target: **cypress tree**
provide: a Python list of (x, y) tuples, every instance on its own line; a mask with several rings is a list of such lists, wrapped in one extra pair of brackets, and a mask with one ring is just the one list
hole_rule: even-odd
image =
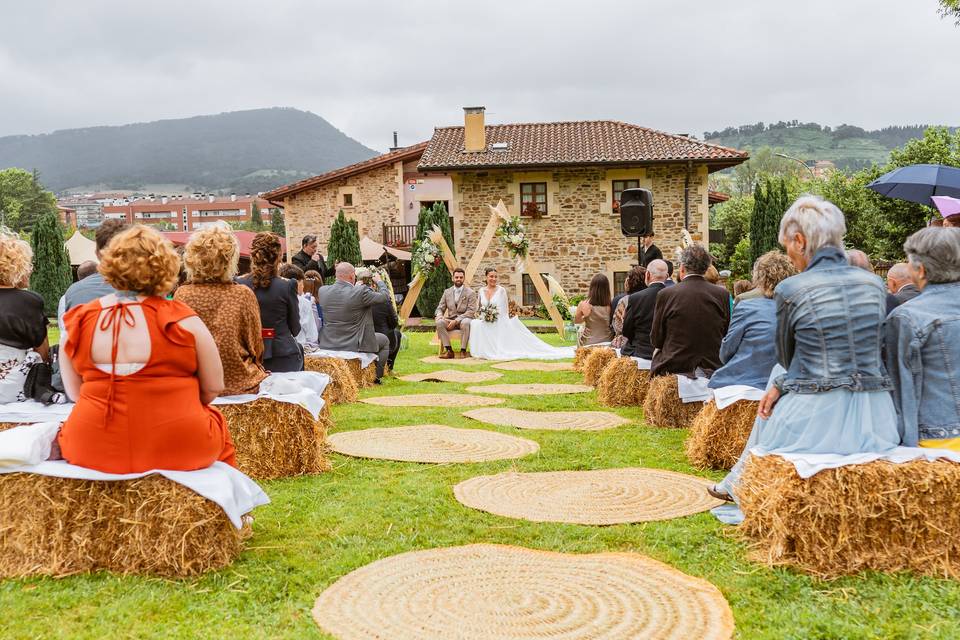
[(270, 230), (281, 237), (286, 237), (285, 222), (282, 210), (276, 207), (271, 217), (271, 221)]
[[(417, 307), (423, 317), (433, 317), (444, 290), (452, 285), (451, 275), (443, 263), (431, 273), (423, 287), (417, 301)], [(447, 243), (451, 250), (454, 251), (454, 247), (449, 217), (445, 207), (442, 202), (436, 202), (430, 210), (422, 206), (418, 220), (415, 243), (424, 239), (435, 224), (440, 228)]]
[(250, 223), (253, 231), (261, 231), (264, 227), (261, 210), (256, 200), (252, 203)]
[(36, 220), (31, 236), (31, 244), (33, 252), (33, 271), (30, 278), (30, 289), (43, 296), (45, 313), (49, 316), (56, 316), (59, 300), (72, 282), (72, 275), (69, 258), (64, 245), (63, 229), (56, 213), (48, 210)]
[(766, 194), (760, 181), (758, 180), (754, 188), (754, 194), (753, 209), (751, 214), (749, 234), (750, 240), (750, 249), (749, 254), (751, 265), (762, 253), (759, 246), (764, 233), (763, 228), (763, 220), (767, 206), (766, 201)]
[(327, 255), (328, 264), (333, 265), (339, 262), (348, 262), (354, 265), (362, 264), (362, 256), (360, 250), (358, 234), (356, 228), (356, 221), (347, 220), (341, 209), (331, 227), (329, 243), (327, 249)]

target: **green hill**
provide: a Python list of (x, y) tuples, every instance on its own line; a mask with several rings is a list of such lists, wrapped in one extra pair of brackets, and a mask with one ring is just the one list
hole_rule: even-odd
[(772, 124), (759, 123), (705, 132), (703, 137), (709, 142), (747, 150), (755, 150), (765, 146), (775, 148), (804, 160), (831, 160), (841, 169), (857, 170), (873, 163), (884, 164), (888, 159), (889, 151), (905, 144), (909, 139), (922, 137), (924, 131), (929, 125), (892, 126), (872, 131), (850, 125), (841, 125), (834, 128), (813, 123), (802, 123), (795, 121)]

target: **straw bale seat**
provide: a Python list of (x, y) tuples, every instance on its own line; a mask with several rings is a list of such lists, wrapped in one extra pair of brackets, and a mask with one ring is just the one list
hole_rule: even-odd
[(639, 370), (635, 361), (629, 357), (620, 357), (612, 359), (603, 370), (597, 385), (597, 398), (599, 403), (606, 406), (642, 406), (645, 399), (649, 382), (649, 370)]
[(617, 357), (614, 349), (607, 347), (592, 347), (583, 364), (584, 384), (591, 386), (596, 386), (604, 369), (608, 363)]
[(249, 403), (216, 405), (224, 415), (236, 450), (237, 466), (240, 471), (253, 478), (268, 479), (320, 473), (331, 469), (328, 458), (329, 448), (326, 437), (330, 424), (327, 416), (321, 415), (319, 420), (314, 420), (309, 411), (301, 406), (268, 398), (259, 398)]
[(684, 428), (689, 427), (703, 406), (702, 402), (685, 403), (680, 399), (676, 375), (671, 374), (652, 378), (649, 383), (646, 397), (643, 405), (646, 422), (651, 426), (663, 428)]
[(0, 474), (0, 578), (46, 575), (58, 577), (101, 570), (124, 574), (154, 575), (175, 578), (193, 576), (228, 566), (240, 554), (243, 540), (250, 536), (249, 524), (237, 531), (221, 507), (191, 490), (159, 475), (121, 481), (96, 481), (69, 479), (22, 473)]
[(720, 470), (730, 470), (743, 452), (757, 416), (759, 401), (739, 400), (721, 410), (717, 409), (715, 401), (709, 400), (694, 419), (685, 446), (686, 455), (692, 464), (699, 468), (708, 468)]
[(582, 372), (587, 357), (590, 353), (591, 349), (586, 347), (577, 347), (575, 351), (572, 365), (574, 371)]
[[(359, 395), (359, 385), (356, 377), (352, 374), (347, 361), (340, 358), (330, 357), (305, 357), (304, 362), (304, 370), (325, 373), (330, 376), (330, 383), (325, 390), (324, 398), (330, 404), (339, 404), (357, 402)], [(359, 373), (359, 361), (351, 361), (355, 363)]]
[(0, 422), (0, 431), (2, 431), (10, 429), (15, 427), (20, 426), (19, 423), (4, 422)]
[(801, 479), (792, 463), (779, 456), (767, 455), (762, 457), (752, 456), (746, 465), (737, 494), (745, 517), (739, 532), (752, 544), (752, 558), (770, 566), (791, 565), (805, 572), (826, 578), (857, 573), (864, 570), (887, 571), (908, 570), (931, 576), (960, 578), (960, 495), (954, 489), (960, 482), (960, 464), (944, 460), (917, 460), (901, 464), (879, 461), (824, 470), (806, 479)]
[(370, 387), (374, 385), (376, 378), (376, 363), (372, 362), (363, 369), (362, 370), (362, 381), (361, 388)]

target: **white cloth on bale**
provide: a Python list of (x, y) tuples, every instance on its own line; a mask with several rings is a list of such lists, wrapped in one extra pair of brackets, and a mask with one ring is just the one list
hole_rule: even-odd
[(652, 361), (642, 358), (634, 356), (630, 357), (636, 362), (638, 370), (645, 370), (649, 371), (652, 365)]
[(708, 387), (709, 379), (701, 374), (698, 368), (696, 378), (692, 379), (684, 375), (676, 375), (678, 387), (678, 395), (683, 403), (705, 402), (713, 397), (713, 390)]
[(899, 447), (881, 452), (864, 452), (845, 455), (838, 454), (794, 452), (790, 453), (770, 452), (758, 446), (750, 450), (751, 454), (757, 456), (776, 455), (793, 464), (799, 476), (804, 479), (808, 478), (822, 471), (847, 466), (865, 464), (877, 461), (883, 461), (899, 464), (920, 460), (931, 461), (942, 459), (960, 464), (960, 452), (944, 449), (913, 447)]
[(713, 397), (716, 407), (721, 410), (731, 405), (740, 400), (755, 401), (760, 401), (765, 393), (764, 389), (759, 389), (746, 385), (730, 385), (721, 388), (713, 389)]
[(305, 358), (316, 357), (329, 357), (347, 360), (355, 359), (359, 359), (361, 364), (361, 369), (364, 369), (372, 363), (376, 361), (378, 357), (376, 353), (328, 350), (322, 349), (307, 349), (305, 353)]
[(11, 423), (29, 423), (51, 421), (63, 422), (68, 418), (73, 407), (73, 403), (45, 405), (33, 400), (0, 404), (0, 423), (6, 422)]
[(324, 373), (308, 371), (294, 372), (272, 373), (261, 383), (257, 394), (242, 394), (219, 397), (213, 400), (212, 405), (244, 404), (263, 398), (272, 399), (279, 402), (294, 404), (303, 407), (309, 411), (315, 420), (318, 419), (325, 403), (321, 395), (330, 383), (330, 376)]
[(256, 507), (269, 503), (269, 498), (255, 482), (234, 467), (218, 461), (207, 468), (193, 471), (153, 470), (140, 473), (112, 474), (70, 464), (65, 461), (47, 461), (52, 443), (59, 429), (59, 422), (50, 422), (20, 426), (0, 433), (0, 473), (27, 473), (71, 479), (98, 481), (132, 480), (156, 473), (191, 490), (220, 506), (236, 528), (242, 528), (241, 517)]

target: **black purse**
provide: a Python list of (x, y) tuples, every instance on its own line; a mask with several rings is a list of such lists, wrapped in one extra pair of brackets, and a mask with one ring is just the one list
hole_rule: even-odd
[(53, 373), (53, 369), (51, 365), (45, 362), (37, 362), (32, 365), (26, 376), (24, 384), (23, 393), (26, 398), (35, 400), (46, 405), (58, 403), (56, 397), (58, 393), (52, 384)]

